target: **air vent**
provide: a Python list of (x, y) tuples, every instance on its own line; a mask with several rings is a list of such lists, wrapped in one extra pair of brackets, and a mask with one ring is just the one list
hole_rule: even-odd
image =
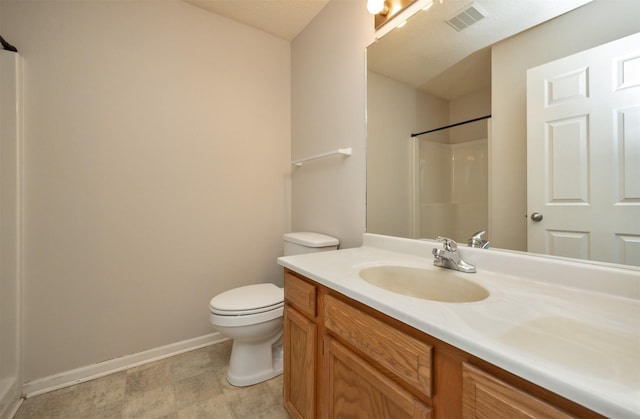
[(487, 13), (482, 10), (475, 2), (466, 7), (454, 17), (446, 21), (447, 25), (448, 24), (457, 31), (461, 31), (486, 17)]

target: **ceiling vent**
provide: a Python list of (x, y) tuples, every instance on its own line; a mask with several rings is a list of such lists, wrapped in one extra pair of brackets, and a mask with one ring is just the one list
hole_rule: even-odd
[(452, 18), (446, 21), (447, 25), (448, 24), (457, 31), (461, 31), (486, 17), (487, 13), (480, 8), (477, 3), (472, 3), (466, 7), (460, 12)]

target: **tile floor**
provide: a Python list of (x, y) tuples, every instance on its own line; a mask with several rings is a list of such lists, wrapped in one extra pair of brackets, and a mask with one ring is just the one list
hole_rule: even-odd
[(226, 380), (226, 369), (231, 348), (231, 341), (224, 342), (116, 373), (97, 379), (33, 397), (24, 401), (13, 419), (79, 419), (128, 418), (153, 419), (157, 418), (180, 419), (214, 418), (219, 419), (289, 419), (282, 405), (282, 376), (256, 385), (242, 388), (232, 387)]

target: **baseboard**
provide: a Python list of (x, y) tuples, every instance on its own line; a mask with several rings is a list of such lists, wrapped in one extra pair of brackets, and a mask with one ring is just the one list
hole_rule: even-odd
[(21, 388), (17, 377), (13, 376), (14, 377), (7, 377), (0, 381), (0, 419), (9, 419), (13, 417), (20, 406), (23, 399), (20, 397), (21, 393)]
[(26, 398), (31, 397), (62, 388), (94, 379), (151, 362), (228, 340), (218, 332), (207, 335), (175, 343), (130, 355), (75, 369), (54, 375), (24, 383), (21, 390)]
[(0, 413), (0, 418), (5, 419), (10, 419), (14, 417), (21, 405), (24, 399), (23, 398), (19, 398), (9, 405), (5, 407), (7, 408), (1, 412)]

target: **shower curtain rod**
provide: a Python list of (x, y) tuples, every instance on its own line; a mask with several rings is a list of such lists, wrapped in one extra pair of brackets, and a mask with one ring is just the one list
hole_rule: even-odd
[(482, 120), (486, 119), (491, 118), (491, 114), (469, 120), (449, 125), (434, 129), (433, 129), (418, 133), (412, 133), (411, 136), (412, 138), (415, 137), (425, 134), (450, 128)]

